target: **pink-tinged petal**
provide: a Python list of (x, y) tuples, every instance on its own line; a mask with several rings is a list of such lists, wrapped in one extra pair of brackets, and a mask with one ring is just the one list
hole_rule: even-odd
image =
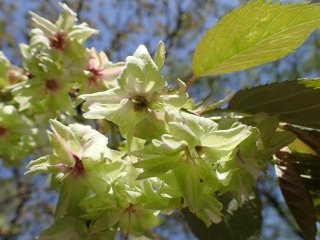
[(114, 77), (118, 76), (124, 68), (123, 66), (120, 67), (107, 69), (101, 72), (100, 73), (101, 78), (103, 78), (108, 77), (106, 78)]
[(93, 52), (91, 50), (90, 54), (88, 66), (88, 69), (97, 69), (99, 65), (98, 66), (97, 61), (95, 57)]
[(67, 168), (65, 164), (61, 163), (54, 165), (53, 166), (59, 169), (63, 170)]

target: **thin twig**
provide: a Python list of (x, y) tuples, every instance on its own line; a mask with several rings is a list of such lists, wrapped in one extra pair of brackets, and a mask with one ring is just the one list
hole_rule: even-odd
[[(11, 221), (11, 225), (13, 226), (17, 224), (17, 222), (22, 214), (23, 208), (29, 199), (31, 194), (31, 190), (29, 188), (28, 191), (26, 191), (24, 195), (21, 196), (21, 200), (19, 204), (18, 204), (15, 212), (15, 216)], [(24, 187), (23, 185), (24, 185), (23, 181), (21, 181), (21, 177), (20, 172), (18, 168), (14, 168), (13, 171), (14, 175), (17, 180), (17, 189), (20, 189)]]

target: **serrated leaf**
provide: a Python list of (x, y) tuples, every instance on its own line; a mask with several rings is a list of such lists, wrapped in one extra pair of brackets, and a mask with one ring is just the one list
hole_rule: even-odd
[(318, 222), (320, 218), (320, 193), (319, 189), (320, 181), (320, 156), (306, 153), (302, 152), (296, 152), (297, 149), (291, 147), (291, 143), (289, 146), (292, 153), (291, 163), (296, 171), (300, 175), (301, 179), (306, 186), (311, 196), (316, 211)]
[(293, 81), (289, 81), (259, 86), (237, 92), (232, 98), (229, 103), (228, 110), (233, 111), (239, 111), (251, 114), (262, 112), (268, 113), (270, 115), (279, 115), (279, 120), (285, 122), (297, 125), (313, 128), (320, 129), (320, 123), (319, 119), (320, 113), (320, 78), (314, 79), (301, 79)]
[(242, 70), (256, 66), (279, 59), (291, 52), (301, 45), (314, 30), (320, 27), (320, 9), (319, 5), (306, 3), (288, 4), (284, 5), (280, 3), (272, 4), (272, 1), (266, 1), (260, 0), (248, 2), (250, 3), (237, 9), (222, 18), (220, 22), (210, 29), (200, 42), (196, 48), (193, 60), (193, 71), (196, 76), (202, 76), (226, 73)]
[(218, 224), (214, 224), (207, 228), (201, 220), (197, 218), (194, 214), (190, 213), (187, 209), (183, 209), (183, 213), (185, 218), (191, 229), (198, 239), (203, 240), (211, 239), (216, 240), (224, 239), (233, 240), (259, 239), (259, 236), (262, 224), (262, 216), (261, 212), (262, 206), (260, 198), (252, 195), (250, 201), (245, 202), (241, 205), (238, 205), (234, 199), (232, 199), (230, 194), (224, 194), (219, 200), (223, 203), (224, 207), (223, 212), (223, 220)]
[[(319, 190), (320, 180), (320, 156), (318, 155), (305, 154), (305, 153), (292, 152), (292, 155), (291, 162), (295, 169), (301, 177), (302, 181), (306, 184), (307, 188), (310, 192), (314, 192)], [(320, 216), (320, 211), (319, 214)]]
[(292, 152), (293, 151), (297, 151), (303, 153), (317, 154), (316, 153), (316, 152), (320, 154), (320, 131), (313, 129), (302, 128), (297, 126), (285, 125), (287, 126), (284, 126), (285, 130), (291, 131), (297, 135), (300, 141), (301, 142), (297, 143), (293, 146), (289, 146)]
[(302, 181), (300, 176), (297, 172), (293, 166), (292, 162), (293, 156), (286, 152), (278, 152), (276, 155), (279, 160), (276, 166), (276, 171), (279, 183), (280, 188), (283, 196), (285, 200), (304, 236), (308, 240), (315, 239), (317, 231), (316, 222), (316, 216), (313, 204), (310, 196), (307, 190), (305, 185)]

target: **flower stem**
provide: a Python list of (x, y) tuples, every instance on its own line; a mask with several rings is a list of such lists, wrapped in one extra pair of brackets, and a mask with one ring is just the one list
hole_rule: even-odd
[(118, 142), (116, 128), (115, 124), (113, 122), (109, 122), (111, 131), (111, 139), (112, 147), (115, 149), (119, 148), (118, 147), (119, 142), (118, 144)]

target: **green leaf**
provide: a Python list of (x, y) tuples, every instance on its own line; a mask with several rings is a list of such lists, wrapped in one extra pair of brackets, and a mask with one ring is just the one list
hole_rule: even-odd
[(299, 143), (295, 143), (295, 142), (289, 146), (290, 150), (292, 151), (296, 151), (301, 153), (305, 153), (316, 154), (316, 153), (320, 154), (320, 131), (313, 129), (302, 128), (297, 126), (286, 125), (285, 127), (284, 125), (284, 129), (292, 132), (297, 135), (300, 141)]
[(193, 60), (193, 71), (196, 76), (202, 76), (227, 73), (246, 69), (279, 59), (291, 52), (301, 45), (312, 32), (320, 26), (320, 7), (315, 4), (304, 3), (283, 5), (280, 3), (272, 4), (272, 1), (266, 1), (260, 0), (250, 2), (245, 6), (239, 8), (222, 18), (220, 22), (210, 29), (200, 42), (196, 48)]
[(296, 221), (304, 235), (305, 239), (315, 239), (317, 231), (316, 222), (316, 216), (314, 207), (310, 196), (307, 190), (305, 185), (302, 181), (300, 176), (295, 169), (292, 163), (294, 157), (288, 153), (284, 152), (278, 152), (276, 155), (279, 160), (276, 166), (276, 171), (281, 191), (284, 198)]
[(294, 167), (300, 176), (302, 180), (306, 186), (311, 196), (316, 212), (318, 222), (320, 219), (320, 193), (319, 189), (320, 181), (320, 132), (312, 129), (299, 128), (295, 126), (285, 125), (286, 130), (292, 131), (297, 134), (298, 138), (288, 146), (293, 156), (291, 159)]
[[(290, 158), (290, 162), (296, 171), (307, 188), (311, 196), (314, 206), (316, 210), (317, 218), (318, 222), (320, 219), (320, 193), (319, 189), (320, 181), (320, 156), (312, 154), (306, 153), (303, 151), (306, 149), (301, 149), (299, 144), (290, 144), (289, 147), (292, 152), (292, 154)], [(291, 146), (294, 145), (294, 147)], [(299, 148), (294, 148), (297, 147)]]
[(235, 240), (259, 239), (259, 235), (262, 224), (262, 219), (261, 210), (262, 206), (260, 198), (252, 195), (250, 201), (247, 201), (240, 205), (233, 199), (230, 194), (224, 194), (219, 200), (223, 203), (224, 207), (223, 214), (223, 221), (218, 224), (214, 224), (207, 228), (201, 220), (197, 218), (194, 214), (190, 213), (188, 209), (183, 209), (183, 214), (191, 229), (198, 239), (203, 240), (209, 239), (218, 240), (222, 239)]
[[(308, 190), (311, 192), (314, 192), (319, 191), (320, 177), (320, 156), (318, 155), (304, 154), (293, 152), (292, 155), (291, 162), (294, 167), (294, 168), (301, 177), (301, 178), (306, 185)], [(319, 214), (320, 216), (320, 211)]]
[(270, 115), (279, 115), (279, 120), (285, 122), (297, 125), (313, 128), (320, 129), (320, 123), (319, 119), (320, 113), (320, 78), (314, 79), (301, 79), (293, 81), (289, 81), (259, 86), (237, 92), (230, 101), (228, 108), (231, 111), (240, 111), (246, 113), (253, 114), (261, 112), (264, 112)]

